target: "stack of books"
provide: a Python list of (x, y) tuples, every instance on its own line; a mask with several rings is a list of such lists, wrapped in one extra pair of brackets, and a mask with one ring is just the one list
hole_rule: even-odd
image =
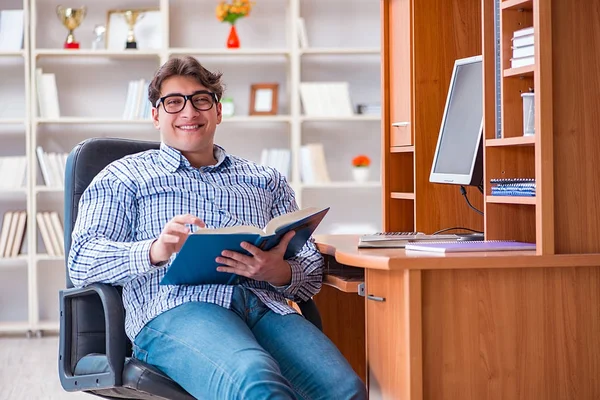
[(443, 234), (431, 235), (418, 232), (382, 232), (368, 235), (364, 235), (359, 238), (358, 248), (405, 248), (409, 243), (413, 243), (431, 241), (455, 241), (459, 239), (459, 235), (449, 234)]
[(536, 183), (534, 178), (515, 178), (511, 179), (490, 179), (491, 189), (491, 196), (519, 196), (534, 197), (536, 192)]
[(534, 53), (534, 27), (529, 27), (515, 31), (514, 30), (512, 41), (512, 49), (511, 68), (516, 68), (535, 64)]

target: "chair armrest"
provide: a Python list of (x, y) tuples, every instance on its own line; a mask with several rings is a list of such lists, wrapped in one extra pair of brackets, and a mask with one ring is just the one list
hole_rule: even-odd
[(303, 316), (320, 330), (323, 331), (322, 321), (316, 304), (312, 298), (310, 300), (298, 302), (296, 303), (300, 309)]
[[(68, 391), (76, 391), (121, 386), (123, 370), (125, 360), (127, 339), (124, 328), (124, 310), (121, 296), (117, 288), (110, 285), (97, 283), (83, 288), (74, 288), (61, 290), (59, 295), (60, 303), (60, 324), (59, 375), (63, 388)], [(104, 312), (104, 331), (99, 334), (104, 337), (104, 349), (108, 360), (109, 372), (74, 377), (73, 373), (76, 363), (89, 352), (94, 352), (87, 349), (79, 341), (91, 332), (82, 332), (82, 320), (86, 315), (79, 315), (79, 308), (85, 308), (86, 313), (90, 310)], [(100, 301), (102, 310), (98, 310), (98, 297)]]

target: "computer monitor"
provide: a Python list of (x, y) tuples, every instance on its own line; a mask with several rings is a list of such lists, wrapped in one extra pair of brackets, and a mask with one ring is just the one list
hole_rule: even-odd
[(446, 102), (429, 180), (433, 183), (441, 183), (478, 186), (482, 183), (483, 175), (483, 152), (482, 148), (483, 116), (483, 92), (482, 69), (482, 56), (475, 56), (456, 60), (453, 69)]

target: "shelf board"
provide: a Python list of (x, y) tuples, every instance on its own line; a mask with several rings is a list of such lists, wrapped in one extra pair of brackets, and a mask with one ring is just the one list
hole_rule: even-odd
[(10, 267), (15, 266), (25, 266), (27, 265), (28, 257), (27, 255), (19, 255), (16, 257), (0, 257), (0, 268)]
[(300, 119), (301, 122), (344, 122), (346, 121), (351, 122), (370, 121), (374, 121), (381, 122), (381, 115), (365, 115), (357, 114), (350, 116), (301, 116)]
[(0, 188), (0, 197), (14, 196), (17, 195), (24, 195), (28, 192), (26, 188)]
[(35, 57), (87, 57), (110, 58), (147, 58), (160, 57), (160, 52), (156, 50), (107, 50), (75, 49), (71, 50), (61, 49), (36, 49), (34, 52)]
[(213, 49), (207, 48), (172, 48), (168, 50), (168, 55), (198, 55), (231, 56), (258, 56), (273, 55), (290, 56), (290, 50), (285, 48), (274, 48), (270, 49), (266, 48), (251, 48), (229, 49), (217, 48)]
[(536, 205), (536, 197), (531, 197), (509, 196), (493, 196), (490, 195), (486, 196), (486, 203), (503, 204), (528, 205)]
[(390, 147), (390, 153), (414, 153), (415, 147), (413, 146), (393, 146), (395, 147)]
[(382, 184), (378, 181), (372, 181), (363, 183), (351, 181), (338, 181), (336, 182), (321, 183), (307, 184), (300, 184), (300, 189), (325, 189), (348, 188), (352, 189), (359, 188), (380, 188)]
[(358, 287), (360, 283), (364, 282), (364, 278), (350, 277), (339, 276), (330, 274), (326, 274), (323, 280), (323, 284), (333, 287), (343, 292), (348, 293), (358, 293)]
[(17, 51), (0, 51), (0, 57), (24, 57), (25, 53), (25, 51), (23, 50), (19, 50)]
[(530, 146), (535, 145), (535, 136), (519, 136), (515, 137), (496, 139), (488, 139), (485, 141), (486, 147), (509, 146)]
[(362, 47), (350, 48), (314, 48), (300, 49), (300, 54), (303, 55), (370, 55), (368, 54), (381, 55), (381, 49), (379, 48)]
[(48, 186), (40, 185), (35, 187), (34, 191), (36, 192), (34, 193), (62, 193), (65, 189), (61, 186)]
[(59, 261), (63, 261), (65, 260), (65, 256), (52, 256), (48, 254), (37, 254), (36, 256), (36, 260), (40, 262), (46, 262)]
[(262, 123), (281, 122), (285, 122), (289, 123), (292, 119), (291, 116), (283, 115), (276, 115), (272, 116), (241, 116), (223, 117), (222, 122), (225, 123)]
[(0, 332), (25, 332), (29, 331), (30, 327), (29, 323), (27, 321), (19, 322), (11, 322), (5, 321), (7, 322), (0, 322)]
[(533, 0), (505, 0), (503, 1), (502, 1), (500, 6), (502, 10), (521, 10), (519, 9), (528, 10), (533, 10)]
[(522, 67), (505, 69), (503, 73), (505, 78), (506, 77), (532, 77), (534, 73), (535, 65), (534, 64), (525, 66)]
[(415, 200), (415, 195), (414, 193), (398, 192), (392, 192), (391, 191), (390, 196), (392, 199), (411, 200)]
[(25, 123), (25, 119), (0, 119), (0, 125), (24, 125)]
[(36, 324), (36, 326), (37, 330), (50, 331), (59, 331), (60, 329), (60, 322), (58, 321), (41, 321)]
[(36, 118), (35, 121), (36, 124), (120, 124), (124, 125), (147, 124), (151, 124), (153, 120), (149, 119), (138, 119), (128, 120), (120, 118), (102, 118), (80, 117), (61, 117), (57, 119), (43, 118)]

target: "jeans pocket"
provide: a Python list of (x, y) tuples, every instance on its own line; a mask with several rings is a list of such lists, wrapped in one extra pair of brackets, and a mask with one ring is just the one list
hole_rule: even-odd
[(148, 356), (148, 352), (134, 343), (133, 346), (133, 356), (137, 359), (144, 362), (147, 362)]

